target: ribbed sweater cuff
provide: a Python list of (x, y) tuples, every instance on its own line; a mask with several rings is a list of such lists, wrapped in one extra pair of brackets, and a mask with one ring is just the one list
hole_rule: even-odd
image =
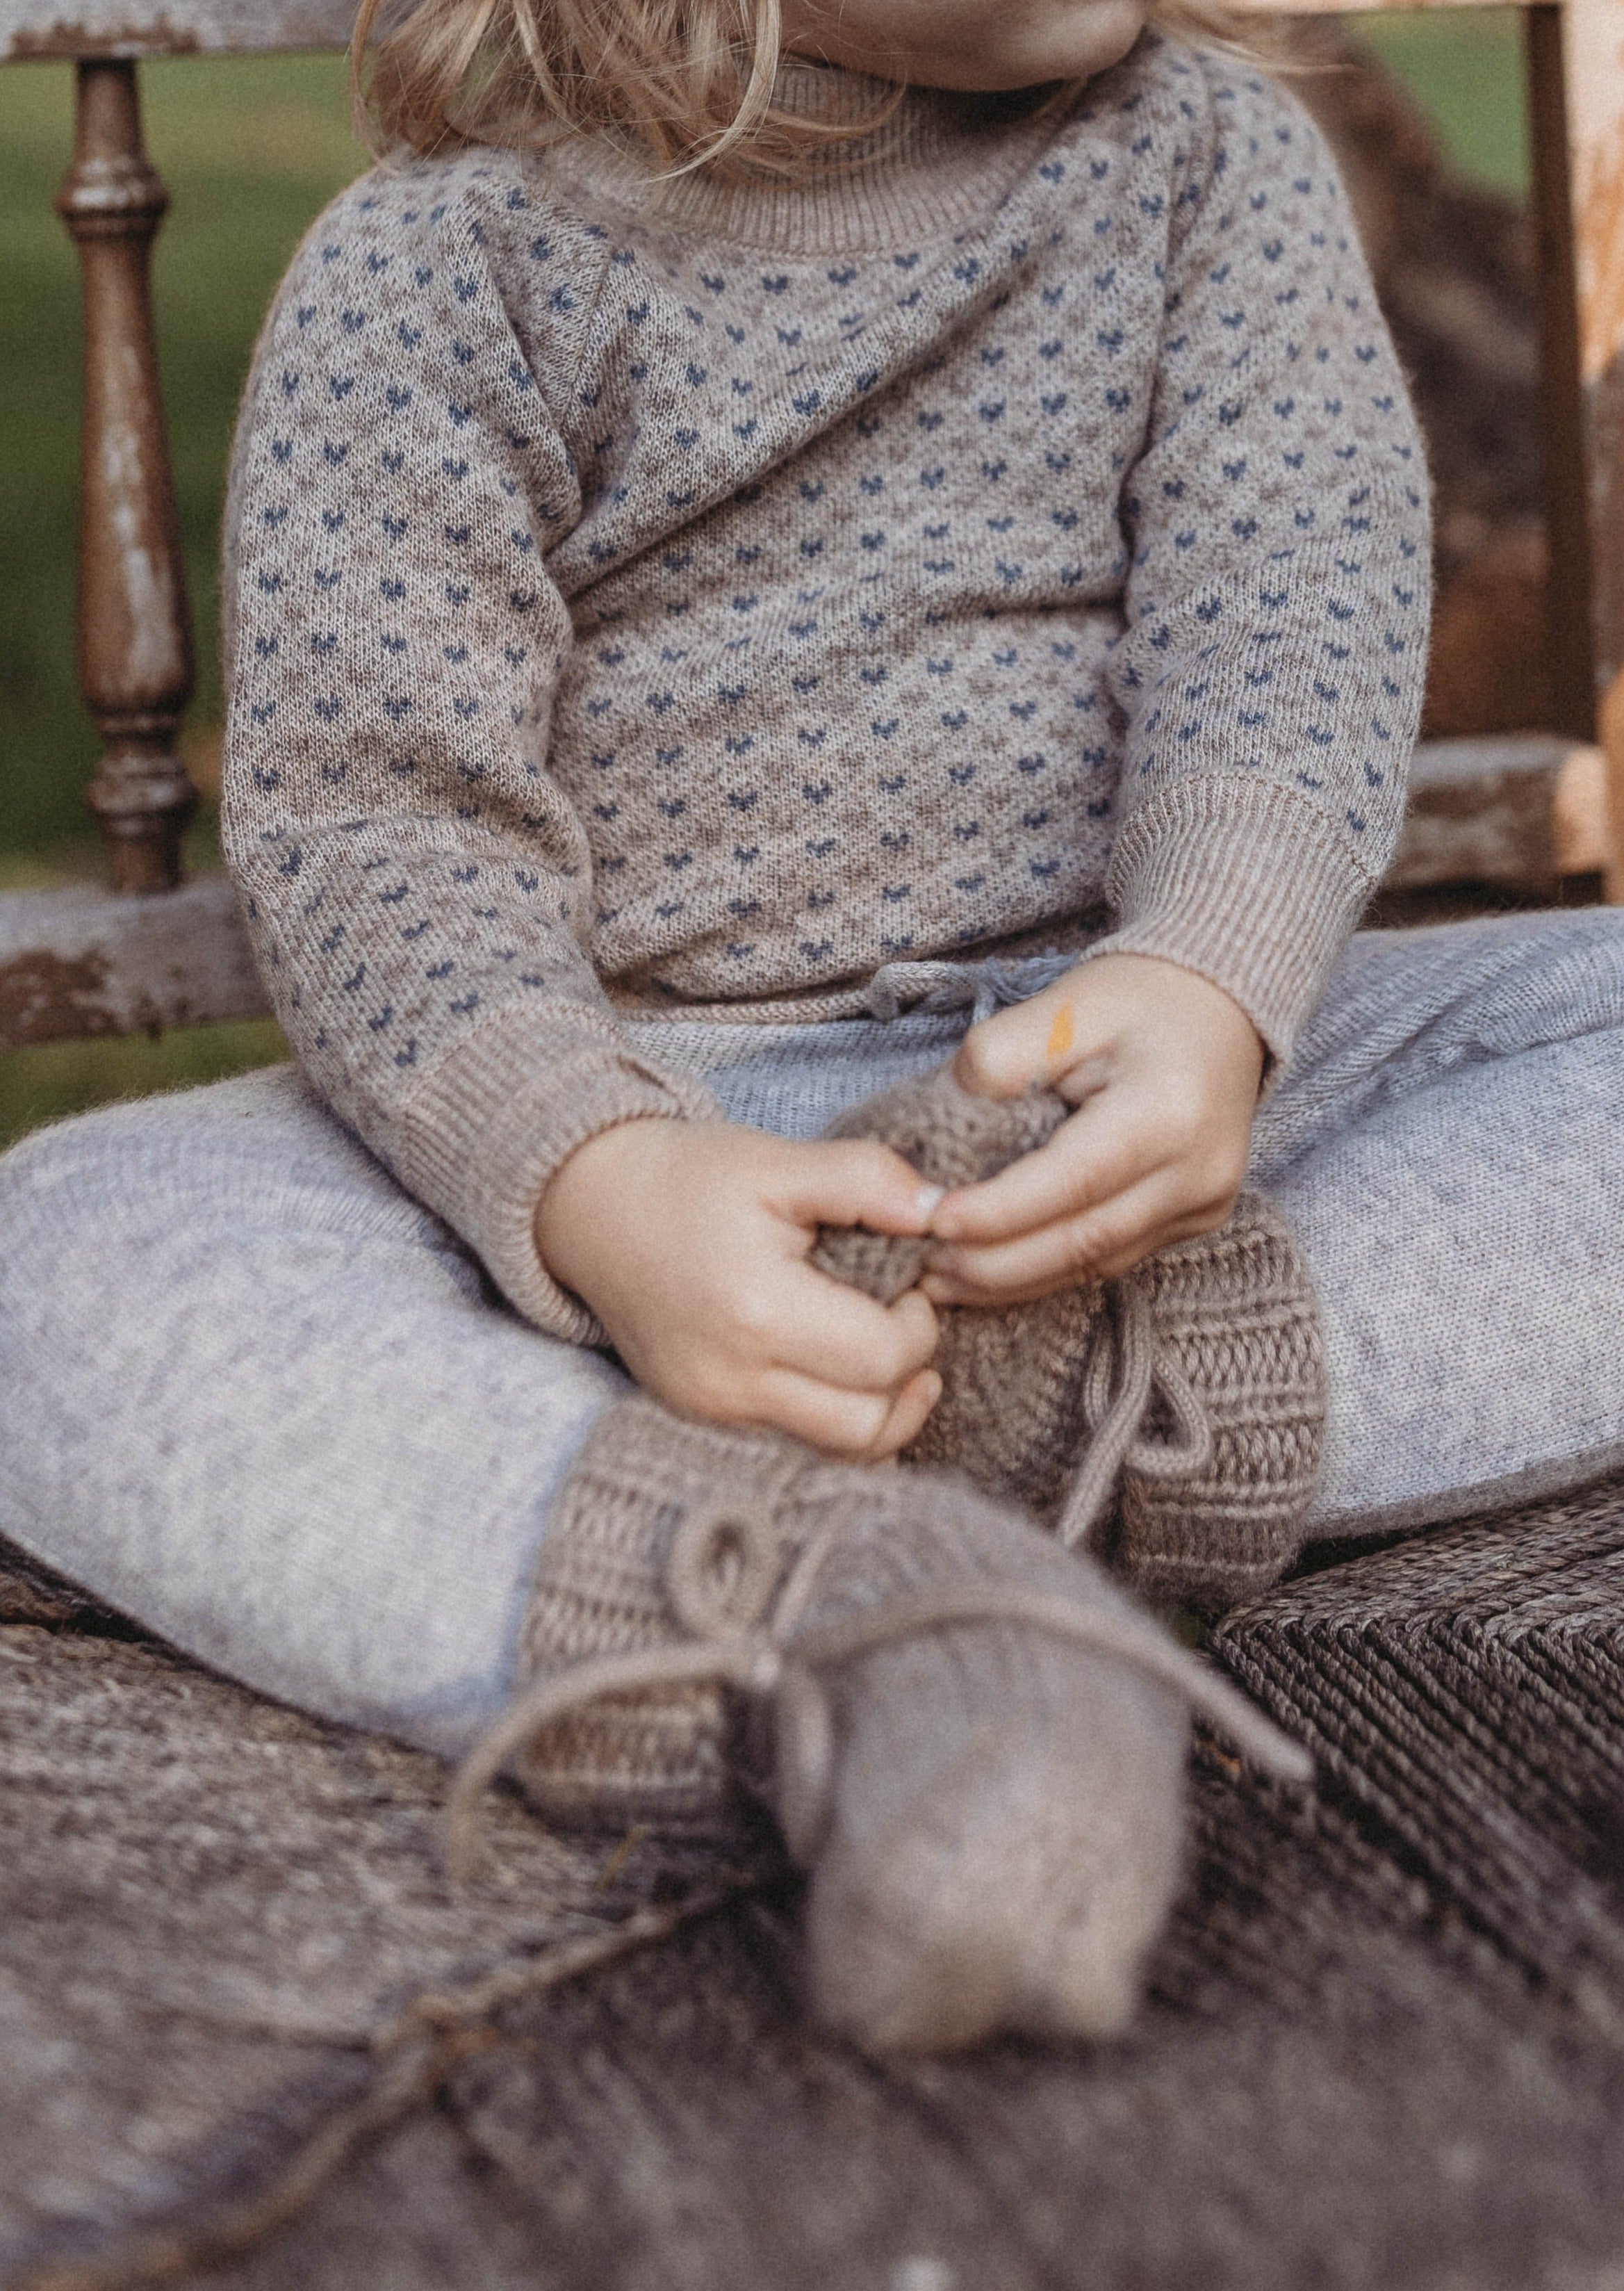
[(492, 1019), (438, 1065), (408, 1102), (400, 1119), (396, 1171), (406, 1187), (446, 1220), (479, 1256), (495, 1282), (520, 1314), (549, 1333), (583, 1345), (603, 1344), (607, 1335), (593, 1314), (551, 1276), (536, 1249), (534, 1216), (544, 1187), (571, 1154), (593, 1137), (624, 1121), (648, 1118), (720, 1119), (720, 1108), (702, 1082), (656, 1068), (634, 1055), (610, 1018), (587, 1010), (554, 1011), (546, 1017), (506, 1013)]
[(1226, 991), (1249, 1015), (1270, 1053), (1271, 1079), (1283, 1066), (1375, 885), (1318, 810), (1295, 793), (1269, 784), (1234, 776), (1198, 779), (1166, 790), (1130, 814), (1116, 837), (1106, 885), (1119, 927), (1089, 950), (1089, 957), (1129, 953), (1162, 957), (1200, 974)]

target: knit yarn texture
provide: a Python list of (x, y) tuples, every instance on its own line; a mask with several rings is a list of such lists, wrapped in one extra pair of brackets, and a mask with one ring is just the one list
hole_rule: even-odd
[[(1135, 2007), (1141, 1963), (1168, 1910), (1180, 1864), (1186, 1724), (1176, 1685), (1185, 1657), (1087, 1560), (1071, 1555), (961, 1481), (835, 1465), (784, 1437), (688, 1422), (637, 1395), (595, 1427), (550, 1523), (524, 1636), (523, 1660), (543, 1688), (579, 1682), (591, 1656), (650, 1655), (656, 1676), (700, 1645), (796, 1649), (831, 1628), (877, 1623), (883, 1635), (822, 1671), (770, 1685), (768, 1702), (689, 1677), (587, 1699), (542, 1724), (513, 1764), (543, 1812), (588, 1825), (728, 1831), (752, 1794), (773, 1811), (811, 1881), (808, 1913), (812, 2002), (820, 2018), (874, 2051), (953, 2049), (1009, 2028), (1072, 2037), (1121, 2028)], [(985, 1607), (1001, 1591), (1043, 1600), (1152, 1652), (1153, 1670), (1113, 1645), (1081, 1644)], [(945, 1628), (927, 1620), (932, 1594), (969, 1595)]]
[[(615, 1121), (713, 1112), (703, 1086), (632, 1055), (616, 1024), (620, 1009), (815, 1018), (856, 1012), (879, 967), (976, 951), (1122, 948), (1175, 959), (1219, 983), (1283, 1058), (1394, 846), (1427, 649), (1428, 527), (1421, 450), (1333, 167), (1312, 124), (1256, 69), (1150, 35), (1065, 109), (912, 90), (889, 123), (791, 185), (651, 184), (612, 141), (459, 155), (375, 171), (335, 202), (301, 248), (264, 333), (240, 430), (229, 520), (227, 850), (277, 1014), (314, 1083), (406, 1186), (469, 1240), (518, 1309), (566, 1337), (601, 1333), (538, 1260), (532, 1212), (561, 1158)], [(782, 100), (826, 117), (864, 118), (885, 90), (841, 71), (789, 66)]]
[[(685, 1636), (667, 1594), (664, 1563), (673, 1532), (688, 1508), (732, 1494), (768, 1526), (778, 1556), (765, 1585), (742, 1569), (727, 1604), (742, 1616), (770, 1596), (816, 1527), (817, 1516), (803, 1498), (807, 1453), (786, 1441), (687, 1422), (640, 1398), (615, 1411), (589, 1441), (563, 1491), (543, 1546), (520, 1644), (522, 1667), (529, 1676), (563, 1673), (591, 1659), (655, 1648)], [(728, 1836), (748, 1825), (748, 1801), (736, 1787), (728, 1753), (739, 1751), (722, 1687), (707, 1682), (617, 1698), (559, 1719), (526, 1753), (519, 1767), (528, 1793), (545, 1815), (567, 1825), (591, 1828), (643, 1821), (665, 1833)]]
[(1286, 1222), (1262, 1195), (1246, 1193), (1223, 1227), (1157, 1253), (1126, 1277), (1144, 1294), (1157, 1349), (1180, 1370), (1204, 1405), (1213, 1434), (1210, 1461), (1195, 1473), (1161, 1475), (1126, 1467), (1115, 1520), (1103, 1529), (1094, 1547), (1144, 1593), (1217, 1611), (1258, 1596), (1281, 1579), (1298, 1555), (1321, 1462), (1326, 1404), (1325, 1362), (1318, 1310), (1306, 1266)]
[[(542, 1555), (520, 1644), (529, 1676), (559, 1675), (592, 1658), (656, 1648), (693, 1635), (694, 1623), (673, 1608), (665, 1566), (675, 1528), (695, 1508), (760, 1523), (761, 1549), (733, 1548), (714, 1588), (712, 1626), (735, 1630), (758, 1623), (812, 1539), (843, 1521), (843, 1555), (820, 1596), (819, 1615), (854, 1612), (941, 1580), (1022, 1580), (1033, 1588), (1123, 1605), (1095, 1571), (1040, 1544), (1003, 1508), (952, 1482), (901, 1483), (894, 1475), (831, 1463), (787, 1437), (693, 1422), (641, 1395), (620, 1405), (594, 1430), (562, 1493)], [(725, 1690), (708, 1684), (655, 1689), (605, 1701), (556, 1721), (524, 1759), (527, 1789), (552, 1818), (588, 1827), (644, 1820), (663, 1831), (732, 1832), (746, 1802), (736, 1786), (739, 1773), (764, 1764), (730, 1720)]]
[[(1221, 1229), (1164, 1249), (1111, 1284), (1087, 1284), (1009, 1308), (944, 1308), (935, 1366), (943, 1377), (943, 1396), (905, 1457), (910, 1463), (961, 1470), (983, 1490), (1017, 1500), (1045, 1522), (1056, 1523), (1127, 1368), (1129, 1314), (1138, 1315), (1157, 1364), (1169, 1363), (1194, 1395), (1209, 1431), (1207, 1454), (1194, 1469), (1168, 1454), (1169, 1413), (1154, 1384), (1146, 1394), (1143, 1442), (1129, 1447), (1115, 1491), (1089, 1530), (1089, 1547), (1146, 1594), (1218, 1610), (1266, 1589), (1297, 1556), (1322, 1458), (1326, 1372), (1318, 1311), (1308, 1271), (1284, 1218), (1263, 1196), (1245, 1193)], [(947, 1068), (869, 1099), (832, 1125), (830, 1136), (879, 1137), (933, 1183), (953, 1186), (991, 1177), (1049, 1137), (1071, 1108), (1049, 1089), (999, 1103), (965, 1092)], [(818, 1267), (889, 1303), (919, 1279), (929, 1242), (826, 1226), (812, 1254)]]

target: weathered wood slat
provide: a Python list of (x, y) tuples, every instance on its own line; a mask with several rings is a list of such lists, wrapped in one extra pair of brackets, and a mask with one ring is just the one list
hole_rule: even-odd
[(1529, 204), (1536, 245), (1535, 276), (1540, 346), (1540, 424), (1544, 508), (1548, 535), (1562, 538), (1548, 550), (1545, 618), (1554, 728), (1585, 740), (1596, 734), (1596, 703), (1593, 551), (1589, 544), (1589, 471), (1584, 420), (1569, 104), (1561, 10), (1540, 4), (1524, 12), (1524, 24), (1532, 181)]
[(1601, 872), (1605, 864), (1605, 766), (1600, 749), (1552, 734), (1427, 742), (1418, 748), (1412, 767), (1409, 808), (1397, 856), (1385, 882), (1390, 889), (1411, 890), (1471, 881), (1549, 895), (1562, 876)]
[[(0, 0), (0, 60), (92, 55), (126, 57), (195, 52), (226, 52), (346, 46), (356, 10), (355, 0)], [(1367, 0), (1240, 0), (1248, 12), (1279, 15), (1358, 13)], [(1388, 0), (1403, 9), (1502, 5), (1504, 0)]]
[(349, 44), (357, 0), (0, 0), (0, 62), (52, 57), (135, 58), (175, 53), (216, 53), (342, 48)]
[[(356, 0), (0, 0), (0, 60), (88, 55), (126, 57), (194, 52), (223, 52), (342, 47), (348, 44)], [(1357, 12), (1347, 0), (1241, 0), (1250, 12), (1264, 14), (1336, 14)], [(1499, 5), (1503, 0), (1394, 0), (1403, 7)]]
[(267, 1000), (253, 965), (231, 887), (224, 877), (208, 877), (171, 893), (143, 898), (122, 896), (92, 887), (0, 896), (0, 1049), (59, 1040), (125, 1034), (263, 1015)]
[[(1531, 46), (1531, 125), (1536, 153), (1560, 135), (1567, 147), (1560, 158), (1536, 159), (1536, 207), (1551, 209), (1540, 218), (1540, 268), (1558, 287), (1555, 303), (1546, 295), (1544, 417), (1548, 431), (1547, 518), (1554, 570), (1548, 606), (1554, 665), (1578, 665), (1583, 641), (1570, 642), (1559, 626), (1562, 616), (1588, 609), (1596, 730), (1608, 754), (1610, 814), (1616, 825), (1624, 816), (1624, 177), (1620, 173), (1624, 119), (1624, 0), (1564, 0), (1560, 9), (1539, 8)], [(1563, 224), (1556, 177), (1565, 174), (1570, 198), (1571, 317), (1556, 309), (1570, 299), (1561, 271)], [(1615, 847), (1604, 872), (1607, 898), (1624, 900), (1624, 871)], [(1575, 330), (1559, 353), (1552, 326)], [(1580, 462), (1586, 482), (1581, 498), (1572, 495)], [(1570, 711), (1563, 718), (1564, 729), (1583, 728)]]

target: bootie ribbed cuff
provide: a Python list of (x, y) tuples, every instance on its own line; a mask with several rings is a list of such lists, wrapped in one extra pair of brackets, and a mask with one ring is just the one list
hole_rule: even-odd
[[(595, 1427), (562, 1495), (544, 1543), (520, 1651), (530, 1676), (555, 1674), (592, 1659), (663, 1648), (685, 1630), (747, 1628), (766, 1611), (817, 1522), (816, 1455), (785, 1438), (694, 1422), (645, 1401), (621, 1404)], [(643, 1821), (663, 1831), (725, 1835), (738, 1829), (744, 1808), (727, 1751), (733, 1724), (721, 1684), (703, 1681), (621, 1697), (561, 1718), (526, 1748), (518, 1767), (532, 1802), (555, 1820), (588, 1828)], [(706, 1612), (674, 1612), (668, 1564), (674, 1535), (684, 1521), (730, 1497), (747, 1506), (751, 1524), (719, 1550)]]
[[(936, 1361), (945, 1389), (906, 1460), (962, 1471), (983, 1491), (1018, 1500), (1072, 1544), (1103, 1555), (1122, 1578), (1147, 1594), (1218, 1611), (1275, 1581), (1297, 1556), (1321, 1461), (1325, 1403), (1323, 1347), (1311, 1279), (1289, 1226), (1266, 1200), (1243, 1194), (1225, 1226), (1156, 1254), (1123, 1277), (1008, 1308), (947, 1308)], [(1071, 1110), (1050, 1090), (1002, 1102), (970, 1097), (945, 1067), (853, 1108), (826, 1134), (881, 1139), (933, 1183), (952, 1186), (987, 1178), (1046, 1142)], [(812, 1255), (815, 1265), (888, 1303), (919, 1280), (929, 1242), (825, 1227)]]

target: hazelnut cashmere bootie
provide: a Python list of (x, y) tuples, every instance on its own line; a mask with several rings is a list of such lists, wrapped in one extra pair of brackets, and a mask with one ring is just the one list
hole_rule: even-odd
[(1143, 1957), (1162, 1923), (1179, 1870), (1186, 1713), (1192, 1707), (1274, 1773), (1306, 1780), (1307, 1757), (1089, 1564), (957, 1478), (835, 1463), (781, 1435), (692, 1423), (640, 1395), (617, 1404), (592, 1431), (549, 1523), (524, 1637), (529, 1683), (457, 1777), (450, 1810), (452, 1869), (465, 1866), (478, 1792), (505, 1764), (542, 1813), (579, 1825), (728, 1835), (750, 1797), (767, 1805), (809, 1881), (807, 1916), (811, 2002), (822, 2022), (874, 2053), (954, 2050), (1005, 2030), (1075, 2038), (1119, 2030), (1134, 2011)]
[[(1223, 1227), (1160, 1251), (1123, 1277), (1007, 1308), (947, 1308), (936, 1361), (945, 1393), (905, 1460), (963, 1470), (983, 1491), (1018, 1499), (1073, 1547), (1087, 1546), (1143, 1593), (1218, 1611), (1266, 1588), (1296, 1558), (1319, 1467), (1324, 1419), (1324, 1356), (1313, 1286), (1288, 1226), (1269, 1202), (1248, 1192)], [(865, 1101), (829, 1128), (828, 1137), (880, 1138), (931, 1182), (951, 1187), (988, 1178), (1045, 1142), (1073, 1109), (1054, 1092), (1038, 1089), (1012, 1102), (972, 1097), (945, 1067)], [(826, 1226), (811, 1256), (814, 1264), (888, 1303), (919, 1280), (929, 1243)]]

